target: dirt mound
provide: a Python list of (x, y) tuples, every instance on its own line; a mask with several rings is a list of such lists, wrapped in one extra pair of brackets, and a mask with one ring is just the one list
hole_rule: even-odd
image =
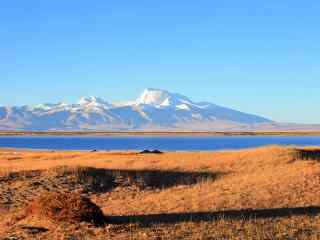
[(46, 218), (52, 220), (56, 222), (65, 222), (74, 223), (85, 222), (92, 223), (96, 225), (100, 225), (104, 223), (105, 219), (104, 215), (100, 208), (89, 199), (78, 194), (74, 193), (48, 193), (50, 194), (45, 194), (36, 199), (30, 204), (27, 207), (25, 212), (26, 216), (34, 216), (42, 218)]

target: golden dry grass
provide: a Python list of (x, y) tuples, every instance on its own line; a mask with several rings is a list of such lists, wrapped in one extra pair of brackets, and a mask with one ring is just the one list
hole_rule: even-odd
[(74, 223), (85, 222), (92, 223), (97, 225), (101, 225), (105, 220), (104, 216), (102, 212), (98, 206), (91, 202), (91, 200), (76, 193), (58, 193), (54, 192), (44, 194), (32, 201), (25, 209), (25, 217), (31, 216), (44, 217), (56, 222)]
[[(320, 148), (311, 148), (297, 149), (289, 147), (270, 146), (261, 148), (238, 151), (218, 152), (196, 152), (192, 153), (182, 152), (143, 155), (132, 152), (60, 152), (0, 150), (0, 182), (3, 219), (0, 223), (1, 234), (7, 237), (15, 234), (23, 239), (32, 236), (41, 239), (67, 239), (72, 236), (76, 239), (320, 239)], [(54, 223), (44, 218), (27, 218), (19, 216), (19, 209), (28, 204), (32, 197), (42, 192), (61, 191), (80, 192), (89, 197), (101, 208), (109, 221), (107, 225), (98, 228), (88, 225), (67, 225)], [(40, 227), (48, 230), (34, 234), (32, 227)]]

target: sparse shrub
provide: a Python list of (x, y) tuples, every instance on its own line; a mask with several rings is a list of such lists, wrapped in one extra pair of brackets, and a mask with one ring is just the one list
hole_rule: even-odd
[(54, 177), (59, 178), (69, 178), (69, 183), (74, 182), (74, 183), (82, 185), (85, 191), (94, 192), (105, 192), (109, 191), (114, 187), (115, 183), (114, 177), (109, 170), (89, 167), (60, 167), (53, 169)]
[(296, 150), (296, 154), (298, 158), (298, 159), (305, 160), (313, 160), (320, 161), (320, 149), (298, 149)]
[(95, 192), (104, 192), (109, 191), (118, 186), (135, 186), (141, 189), (148, 188), (166, 188), (181, 185), (192, 185), (205, 180), (209, 179), (213, 180), (217, 177), (217, 173), (199, 172), (184, 172), (174, 171), (142, 170), (132, 170), (110, 169), (103, 169), (88, 167), (76, 167), (72, 168), (68, 167), (61, 167), (53, 169), (55, 178), (64, 177), (69, 178), (69, 184), (73, 181), (78, 184), (82, 185), (86, 191)]

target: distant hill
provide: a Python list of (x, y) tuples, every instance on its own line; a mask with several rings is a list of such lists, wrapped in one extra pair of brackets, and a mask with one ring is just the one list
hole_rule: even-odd
[(58, 104), (47, 103), (31, 106), (10, 107), (8, 106), (0, 107), (0, 130), (42, 131), (57, 130), (63, 131), (84, 130), (126, 131), (131, 130), (190, 130), (213, 131), (266, 130), (277, 130), (282, 129), (295, 130), (299, 129), (306, 130), (315, 128), (308, 125), (280, 124), (266, 118), (259, 116), (242, 112), (213, 104), (208, 102), (194, 102), (187, 97), (179, 94), (157, 89), (146, 89), (136, 100), (132, 101), (114, 103), (110, 103), (98, 97), (84, 97), (76, 104), (72, 104), (56, 103)]

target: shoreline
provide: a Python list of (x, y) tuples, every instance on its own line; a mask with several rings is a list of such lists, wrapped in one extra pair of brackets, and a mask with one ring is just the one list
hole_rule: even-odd
[(204, 131), (60, 131), (0, 131), (0, 136), (320, 136), (320, 131), (261, 131), (249, 132), (251, 131), (228, 132), (216, 131), (218, 132)]

